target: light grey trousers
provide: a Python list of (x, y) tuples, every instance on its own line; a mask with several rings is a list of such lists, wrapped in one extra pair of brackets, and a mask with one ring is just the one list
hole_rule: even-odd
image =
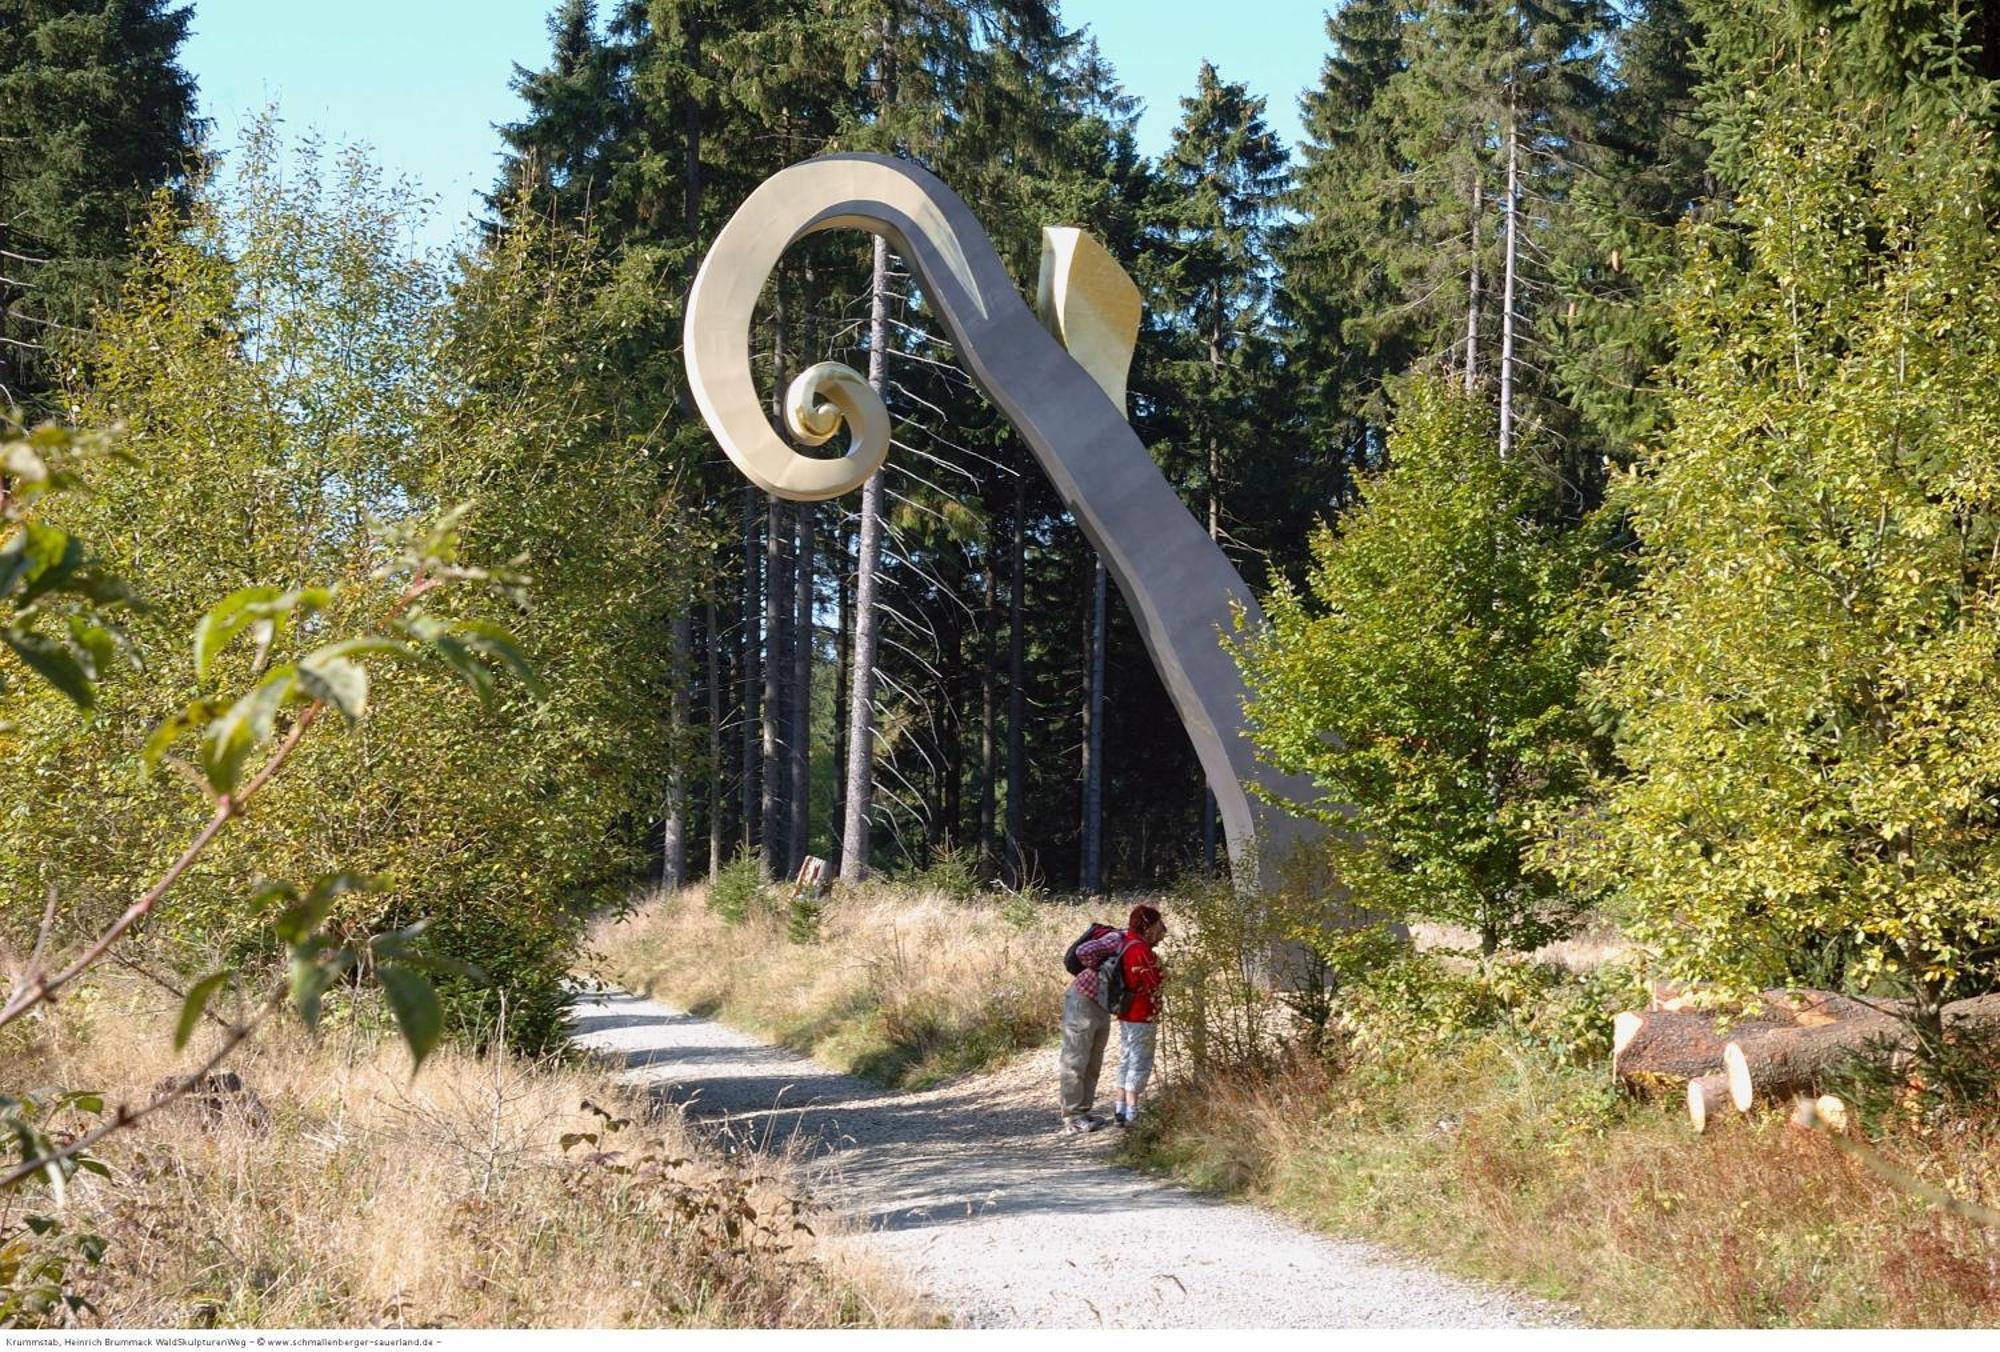
[(1061, 1021), (1060, 1084), (1062, 1111), (1065, 1118), (1080, 1116), (1089, 1112), (1093, 1106), (1111, 1022), (1108, 1012), (1084, 995), (1072, 984), (1065, 997)]

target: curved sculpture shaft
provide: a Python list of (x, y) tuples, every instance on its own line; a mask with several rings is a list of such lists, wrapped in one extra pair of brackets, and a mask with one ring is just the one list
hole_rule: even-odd
[(829, 402), (848, 423), (853, 441), (846, 457), (817, 459), (794, 452), (767, 422), (750, 367), (750, 325), (760, 289), (786, 248), (803, 236), (847, 226), (882, 235), (922, 279), (924, 300), (941, 319), (973, 379), (1023, 436), (1119, 586), (1200, 759), (1218, 808), (1239, 882), (1271, 887), (1296, 842), (1321, 830), (1253, 795), (1253, 785), (1289, 802), (1311, 801), (1312, 785), (1259, 763), (1243, 730), (1244, 682), (1219, 640), (1239, 616), (1261, 626), (1261, 611), (1240, 576), (1175, 494), (1103, 386), (1053, 337), (1024, 302), (975, 217), (945, 185), (915, 164), (882, 156), (846, 154), (811, 160), (779, 172), (753, 192), (717, 238), (693, 284), (686, 316), (685, 352), (693, 395), (719, 443), (750, 479), (773, 494), (803, 501), (833, 497), (863, 482), (887, 454), (888, 420), (878, 396), (849, 369), (827, 362), (799, 376), (787, 398), (787, 423), (810, 445), (828, 440), (836, 423)]

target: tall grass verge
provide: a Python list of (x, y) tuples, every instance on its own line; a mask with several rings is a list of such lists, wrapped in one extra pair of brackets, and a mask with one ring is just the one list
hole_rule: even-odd
[[(114, 1327), (843, 1327), (909, 1323), (918, 1313), (909, 1299), (812, 1234), (819, 1225), (781, 1161), (743, 1151), (725, 1158), (604, 1074), (582, 1064), (519, 1059), (494, 1037), (484, 1056), (451, 1047), (433, 1054), (417, 1077), (379, 1018), (366, 1009), (316, 1042), (287, 1031), (260, 1038), (235, 1062), (248, 1095), (199, 1096), (105, 1142), (110, 1179), (80, 1179), (69, 1189), (68, 1220), (108, 1240), (101, 1266), (78, 1272), (77, 1289), (96, 1306), (95, 1322)], [(54, 1082), (103, 1089), (108, 1102), (138, 1098), (169, 1066), (169, 1012), (102, 990), (68, 1001), (29, 1036), (0, 1047), (0, 1083)]]
[(805, 944), (771, 890), (760, 904), (710, 906), (701, 887), (653, 895), (628, 916), (601, 924), (592, 935), (607, 976), (630, 989), (661, 996), (700, 1015), (713, 1015), (884, 1086), (915, 1088), (995, 1065), (1056, 1035), (1065, 984), (1060, 955), (1090, 918), (1109, 918), (1105, 904), (1000, 905), (962, 900), (940, 891), (888, 883), (837, 890), (821, 908)]
[[(1607, 1325), (1728, 1327), (1991, 1326), (2000, 1320), (2000, 1235), (1937, 1211), (1886, 1183), (1818, 1134), (1792, 1128), (1782, 1113), (1730, 1119), (1696, 1138), (1679, 1106), (1622, 1099), (1599, 1068), (1562, 1068), (1498, 1030), (1413, 1057), (1339, 1065), (1302, 1056), (1265, 1070), (1225, 1072), (1172, 1084), (1126, 1148), (1130, 1159), (1205, 1189), (1262, 1201), (1322, 1229), (1369, 1236), (1455, 1269), (1579, 1306), (1590, 1319)], [(2000, 1193), (2000, 1109), (1947, 1124), (1909, 1125), (1882, 1138), (1882, 1148), (1956, 1194), (1990, 1200)]]

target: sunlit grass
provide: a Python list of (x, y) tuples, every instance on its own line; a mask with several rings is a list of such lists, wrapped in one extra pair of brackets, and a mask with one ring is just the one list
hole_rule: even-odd
[[(114, 1176), (72, 1187), (69, 1221), (109, 1240), (103, 1264), (81, 1282), (103, 1325), (122, 1327), (247, 1326), (269, 1328), (404, 1326), (510, 1327), (873, 1326), (911, 1322), (917, 1311), (905, 1294), (793, 1223), (820, 1228), (783, 1161), (747, 1153), (724, 1157), (598, 1071), (580, 1062), (527, 1062), (503, 1051), (440, 1050), (414, 1079), (396, 1040), (367, 1018), (328, 1029), (317, 1042), (285, 1029), (256, 1040), (236, 1064), (263, 1112), (227, 1097), (217, 1112), (186, 1102), (109, 1139), (101, 1152)], [(61, 1017), (0, 1054), (3, 1081), (101, 1088), (110, 1102), (139, 1101), (172, 1064), (165, 1011), (149, 996), (132, 1007), (103, 994), (65, 1004)], [(751, 1206), (757, 1220), (728, 1219), (738, 1201)]]

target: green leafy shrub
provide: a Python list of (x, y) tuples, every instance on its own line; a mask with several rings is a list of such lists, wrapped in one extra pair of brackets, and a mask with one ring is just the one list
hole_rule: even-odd
[[(500, 580), (457, 559), (453, 514), (435, 527), (382, 533), (373, 570), (340, 586), (242, 586), (202, 613), (192, 627), (194, 700), (165, 717), (136, 752), (139, 768), (148, 774), (191, 742), (192, 762), (177, 761), (201, 808), (163, 826), (163, 839), (127, 841), (128, 850), (169, 852), (170, 864), (124, 861), (152, 878), (115, 919), (100, 926), (61, 907), (61, 889), (52, 885), (28, 958), (17, 961), (0, 1007), (0, 1032), (70, 995), (125, 945), (139, 921), (173, 912), (195, 870), (214, 866), (219, 842), (240, 843), (249, 806), (263, 810), (270, 785), (298, 783), (302, 748), (319, 746), (336, 720), (353, 732), (372, 716), (373, 669), (393, 663), (412, 670), (435, 658), (490, 701), (497, 666), (538, 684), (506, 631), (484, 620), (445, 617), (434, 610), (437, 589), (451, 583)], [(241, 961), (208, 970), (183, 993), (171, 1048), (183, 1052), (206, 1016), (224, 1031), (198, 1070), (156, 1084), (149, 1097), (105, 1116), (103, 1095), (74, 1089), (0, 1095), (0, 1133), (16, 1156), (0, 1167), (0, 1327), (71, 1322), (92, 1307), (74, 1288), (77, 1271), (101, 1262), (105, 1240), (14, 1200), (44, 1189), (58, 1214), (78, 1173), (109, 1174), (89, 1150), (100, 1140), (193, 1092), (287, 1003), (310, 1029), (318, 1027), (329, 989), (368, 982), (384, 995), (415, 1066), (421, 1066), (444, 1034), (444, 1011), (430, 974), (453, 965), (418, 946), (425, 921), (363, 939), (329, 922), (342, 900), (382, 890), (377, 880), (339, 871), (302, 888), (281, 880), (241, 878), (240, 925), (262, 931), (263, 947), (285, 954), (285, 977), (239, 943), (221, 945)], [(76, 481), (83, 443), (62, 429), (0, 439), (0, 464), (22, 490), (0, 496), (0, 639), (34, 679), (7, 697), (32, 709), (93, 708), (119, 640), (106, 626), (112, 605), (135, 605), (128, 585), (97, 570), (81, 537), (39, 519)], [(232, 1020), (217, 1016), (218, 997), (235, 994), (239, 1011)], [(33, 814), (16, 813), (22, 832), (40, 823)], [(37, 627), (60, 621), (66, 642)], [(152, 674), (156, 685), (174, 681), (172, 668)]]
[(1579, 975), (1560, 974), (1545, 993), (1540, 1004), (1529, 1011), (1523, 1030), (1526, 1036), (1560, 1065), (1579, 1068), (1600, 1068), (1610, 1063), (1613, 1018), (1620, 1011), (1647, 1008), (1653, 994), (1638, 969), (1622, 964), (1610, 964)]
[(1009, 927), (1018, 932), (1025, 933), (1037, 925), (1041, 912), (1033, 896), (1018, 892), (1008, 892), (1000, 906), (1000, 916)]
[(1375, 967), (1346, 989), (1341, 1004), (1341, 1025), (1357, 1049), (1376, 1060), (1386, 1061), (1421, 1054), (1427, 1055), (1462, 1038), (1487, 1031), (1506, 1017), (1513, 982), (1454, 963), (1437, 954), (1407, 949)]
[(1339, 999), (1339, 1023), (1357, 1050), (1376, 1061), (1389, 1063), (1415, 1056), (1434, 1056), (1467, 1039), (1492, 1034), (1566, 1066), (1599, 1066), (1609, 1057), (1611, 1016), (1618, 1011), (1644, 1004), (1649, 994), (1634, 970), (1614, 965), (1580, 977), (1552, 964), (1518, 960), (1477, 961), (1448, 950), (1415, 951), (1407, 946), (1386, 955), (1372, 944), (1366, 966), (1354, 967)]
[[(105, 1238), (65, 1216), (67, 1188), (85, 1172), (107, 1178), (109, 1169), (91, 1154), (78, 1153), (23, 1181), (0, 1207), (0, 1328), (74, 1327), (79, 1317), (96, 1310), (82, 1293), (89, 1272), (102, 1262), (107, 1246)], [(92, 1093), (40, 1090), (16, 1098), (0, 1095), (0, 1123), (23, 1159), (52, 1154), (58, 1142), (92, 1126), (106, 1109), (102, 1096)]]
[[(363, 935), (430, 920), (440, 949), (510, 986), (510, 1026), (524, 1047), (560, 1040), (559, 1002), (584, 915), (623, 896), (643, 872), (672, 740), (664, 666), (653, 659), (703, 551), (676, 546), (684, 529), (665, 455), (606, 413), (617, 364), (577, 356), (614, 349), (622, 321), (593, 302), (602, 262), (583, 239), (526, 218), (469, 259), (450, 284), (438, 259), (410, 256), (400, 198), (359, 156), (284, 165), (269, 125), (252, 134), (228, 193), (207, 186), (185, 217), (165, 208), (145, 224), (124, 293), (83, 349), (75, 398), (90, 425), (124, 424), (120, 460), (44, 513), (38, 525), (84, 538), (148, 603), (117, 629), (163, 678), (103, 690), (87, 723), (60, 691), (31, 686), (9, 702), (0, 767), (0, 878), (17, 899), (60, 889), (65, 939), (100, 930), (172, 860), (163, 844), (201, 803), (201, 772), (139, 776), (146, 736), (208, 695), (173, 655), (214, 600), (264, 587), (231, 622), (279, 623), (260, 608), (315, 581), (336, 582), (330, 605), (301, 595), (305, 629), (353, 632), (391, 603), (404, 579), (377, 578), (381, 559), (455, 503), (484, 503), (453, 525), (425, 588), (462, 569), (458, 548), (535, 574), (534, 604), (510, 616), (519, 650), (548, 686), (532, 716), (489, 718), (486, 704), (524, 715), (523, 688), (431, 663), (365, 692), (376, 719), (343, 736), (306, 739), (294, 768), (185, 880), (150, 932), (196, 973), (219, 953), (283, 960), (245, 901), (248, 878), (312, 879), (345, 868), (382, 884), (338, 896), (327, 921), (338, 933)], [(433, 648), (476, 658), (484, 639), (456, 596), (424, 593)], [(471, 1031), (492, 1026), (492, 1000), (473, 979), (444, 983), (450, 1022)], [(216, 655), (214, 677), (234, 683), (262, 670), (265, 645), (244, 641)], [(71, 666), (106, 655), (93, 630), (66, 628)], [(475, 681), (477, 702), (445, 697), (454, 679)]]
[(809, 946), (819, 941), (823, 931), (826, 903), (824, 897), (807, 890), (794, 892), (789, 901), (787, 919), (787, 930), (790, 941), (795, 945)]
[(1575, 898), (1533, 854), (1542, 814), (1577, 797), (1597, 744), (1579, 695), (1579, 680), (1597, 648), (1589, 558), (1593, 532), (1564, 528), (1529, 448), (1504, 461), (1496, 450), (1490, 403), (1431, 380), (1414, 380), (1399, 403), (1385, 470), (1367, 483), (1365, 504), (1314, 534), (1304, 595), (1280, 576), (1268, 601), (1269, 627), (1243, 636), (1234, 649), (1251, 694), (1245, 713), (1261, 754), (1280, 769), (1309, 776), (1321, 795), (1298, 808), (1327, 822), (1330, 866), (1353, 893), (1384, 913), (1462, 924), (1478, 933), (1484, 953), (1532, 949), (1564, 933), (1575, 917)]
[(1201, 878), (1186, 880), (1160, 907), (1171, 932), (1163, 953), (1167, 975), (1161, 1003), (1162, 1035), (1196, 1076), (1221, 1067), (1260, 1065), (1277, 1053), (1286, 1030), (1285, 1010), (1269, 986), (1271, 957), (1290, 936), (1291, 928), (1274, 908), (1238, 893), (1226, 880)]

